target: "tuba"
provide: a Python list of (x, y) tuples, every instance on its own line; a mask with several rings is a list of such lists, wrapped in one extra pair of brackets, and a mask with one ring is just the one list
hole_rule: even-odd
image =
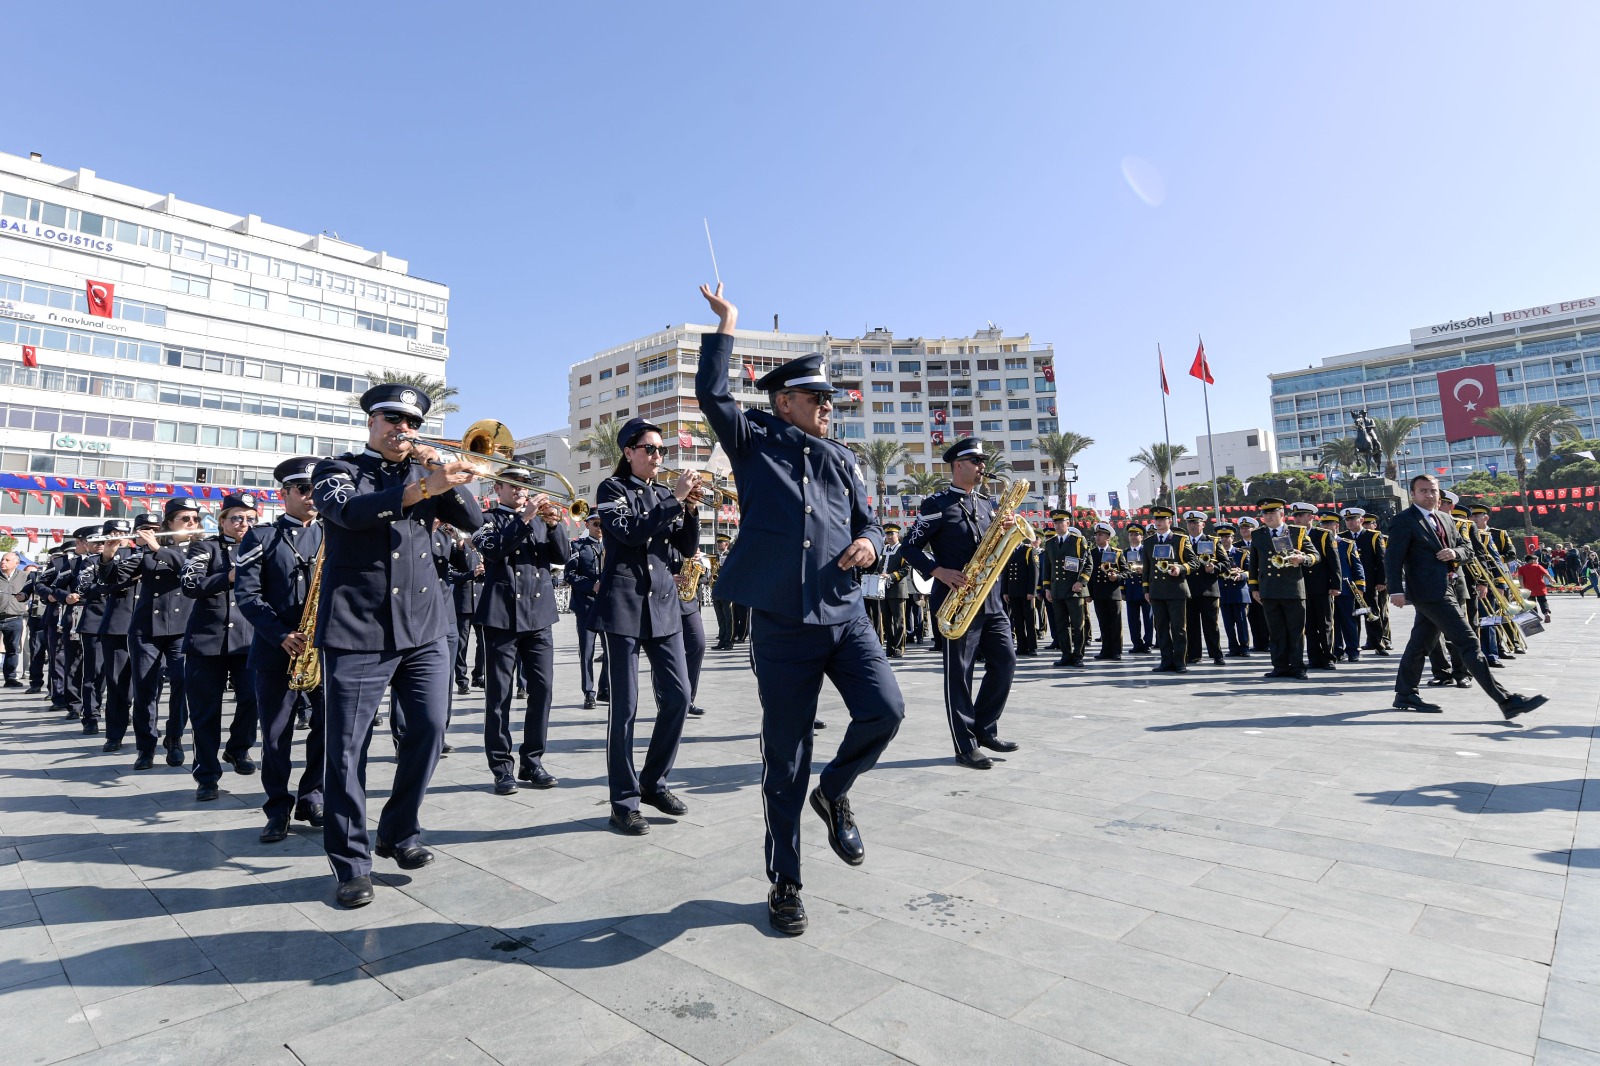
[(1002, 528), (1002, 519), (1014, 513), (1032, 487), (1027, 479), (1018, 479), (1008, 483), (1001, 495), (992, 521), (971, 559), (962, 570), (969, 584), (960, 588), (952, 588), (940, 607), (937, 616), (940, 633), (947, 639), (958, 639), (964, 635), (974, 620), (1013, 551), (1020, 543), (1036, 541), (1037, 536), (1031, 525), (1020, 516), (1009, 529)]
[(315, 645), (316, 637), (316, 622), (320, 597), (320, 589), (326, 544), (325, 539), (320, 546), (314, 559), (306, 597), (297, 631), (307, 640), (307, 647), (305, 651), (293, 657), (290, 662), (288, 687), (294, 691), (312, 691), (321, 684), (321, 666), (318, 650)]

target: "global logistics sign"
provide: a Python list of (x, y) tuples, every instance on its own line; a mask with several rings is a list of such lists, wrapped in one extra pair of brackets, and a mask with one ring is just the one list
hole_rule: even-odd
[(1521, 325), (1547, 318), (1558, 318), (1596, 309), (1600, 304), (1600, 296), (1552, 303), (1505, 312), (1487, 312), (1470, 315), (1410, 331), (1411, 341), (1416, 342), (1482, 328)]

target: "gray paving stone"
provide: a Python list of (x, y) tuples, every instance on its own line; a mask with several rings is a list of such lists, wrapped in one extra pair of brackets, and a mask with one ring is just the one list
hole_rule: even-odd
[(1077, 883), (1080, 890), (1152, 912), (1166, 913), (1258, 935), (1270, 929), (1288, 913), (1285, 908), (1273, 904), (1261, 903), (1200, 887), (1200, 883), (1226, 869), (1219, 867), (1205, 875), (1193, 886), (1101, 868)]
[(1287, 909), (1304, 910), (1405, 931), (1412, 929), (1423, 910), (1423, 905), (1376, 893), (1364, 892), (1347, 888), (1334, 888), (1321, 883), (1310, 884), (1298, 879), (1224, 867), (1205, 875), (1196, 883), (1195, 888), (1270, 904)]
[(1370, 1008), (1373, 1012), (1524, 1054), (1532, 1054), (1538, 1039), (1542, 1011), (1540, 1006), (1399, 971), (1392, 971)]
[(66, 976), (58, 974), (11, 987), (0, 997), (0, 1033), (5, 1033), (6, 1061), (39, 1066), (63, 1060), (98, 1047), (98, 1040), (80, 1010), (80, 1004)]
[(1413, 930), (1418, 935), (1502, 954), (1547, 963), (1551, 961), (1555, 937), (1554, 931), (1535, 926), (1438, 907), (1428, 907)]
[(1024, 915), (1115, 940), (1137, 925), (1149, 915), (1149, 911), (1095, 895), (1032, 881), (997, 872), (978, 872), (950, 886), (964, 897), (999, 910)]
[(887, 1052), (922, 1066), (937, 1066), (986, 1062), (1057, 1064), (1061, 1066), (1108, 1066), (1112, 1061), (1074, 1045), (1024, 1027), (1009, 1025), (989, 1014), (913, 986), (900, 985), (838, 1020), (836, 1027)]
[(1535, 1066), (1600, 1066), (1600, 1053), (1593, 1052), (1548, 1040), (1542, 1039), (1538, 1042), (1538, 1049), (1534, 1060)]
[(905, 1061), (834, 1028), (808, 1018), (777, 1034), (768, 1040), (731, 1060), (731, 1066), (884, 1066)]
[(1332, 888), (1345, 888), (1385, 895), (1426, 905), (1435, 905), (1501, 919), (1544, 925), (1554, 928), (1561, 915), (1561, 904), (1559, 900), (1528, 896), (1520, 893), (1444, 881), (1419, 875), (1342, 862), (1335, 865), (1323, 878), (1321, 883)]
[(409, 999), (440, 987), (514, 963), (526, 962), (532, 951), (500, 931), (490, 929), (471, 929), (368, 963), (362, 968), (402, 999)]
[(15, 926), (0, 930), (0, 991), (14, 986), (31, 984), (64, 972), (49, 930), (41, 923), (34, 922)]
[(1558, 976), (1551, 977), (1540, 1034), (1542, 1038), (1593, 1052), (1600, 1052), (1600, 985), (1571, 980)]
[(102, 1000), (84, 1009), (83, 1014), (101, 1044), (107, 1046), (239, 1005), (245, 1001), (217, 970), (208, 971), (167, 983), (141, 988), (116, 997)]
[(123, 994), (141, 987), (160, 984), (212, 970), (214, 964), (168, 915), (102, 928), (59, 945), (60, 961), (81, 1003), (88, 1005)]

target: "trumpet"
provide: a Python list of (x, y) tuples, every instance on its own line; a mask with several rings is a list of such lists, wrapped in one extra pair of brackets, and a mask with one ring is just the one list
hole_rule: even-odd
[(1166, 577), (1172, 577), (1181, 576), (1184, 572), (1181, 563), (1174, 559), (1155, 560), (1154, 569), (1157, 574)]
[[(403, 438), (414, 443), (457, 452), (462, 460), (470, 464), (480, 478), (496, 483), (531, 489), (529, 479), (542, 476), (555, 478), (564, 488), (564, 494), (554, 494), (574, 518), (581, 519), (587, 515), (589, 507), (566, 478), (556, 471), (522, 464), (514, 455), (515, 439), (508, 427), (494, 419), (484, 419), (471, 424), (459, 440), (410, 434)], [(507, 468), (497, 475), (490, 467), (491, 462)]]
[(713, 503), (725, 503), (737, 506), (739, 502), (739, 497), (734, 489), (724, 484), (717, 484), (717, 475), (710, 470), (690, 470), (701, 478), (701, 482), (689, 499), (698, 505), (704, 502), (709, 491)]

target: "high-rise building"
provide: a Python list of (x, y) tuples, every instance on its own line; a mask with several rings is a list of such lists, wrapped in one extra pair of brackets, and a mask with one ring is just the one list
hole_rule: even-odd
[[(890, 439), (905, 446), (908, 457), (889, 472), (889, 514), (899, 513), (901, 479), (915, 472), (949, 473), (939, 457), (946, 446), (962, 436), (978, 436), (1000, 448), (1016, 474), (1039, 483), (1049, 472), (1036, 444), (1039, 434), (1058, 431), (1053, 348), (991, 326), (965, 338), (899, 338), (882, 327), (858, 337), (737, 330), (729, 373), (732, 392), (745, 405), (766, 408), (767, 398), (753, 383), (774, 367), (808, 352), (827, 352), (832, 382), (843, 391), (836, 401), (830, 433), (849, 445)], [(597, 354), (569, 368), (572, 481), (588, 499), (606, 475), (583, 443), (602, 426), (640, 415), (660, 425), (667, 443), (676, 447), (672, 466), (704, 468), (711, 462), (713, 444), (693, 392), (701, 336), (715, 327), (681, 324)]]
[[(1253, 428), (1198, 436), (1194, 448), (1174, 462), (1170, 485), (1177, 487), (1210, 481), (1213, 448), (1217, 477), (1233, 476), (1247, 483), (1253, 476), (1274, 470), (1275, 454), (1273, 433), (1269, 430)], [(1121, 500), (1126, 507), (1135, 508), (1161, 502), (1158, 495), (1159, 481), (1153, 468), (1143, 467), (1128, 483), (1127, 495)]]
[[(1411, 330), (1409, 343), (1329, 357), (1316, 367), (1270, 374), (1272, 414), (1281, 470), (1315, 469), (1326, 440), (1352, 435), (1352, 414), (1365, 409), (1372, 418), (1418, 417), (1424, 422), (1409, 438), (1397, 464), (1402, 479), (1423, 472), (1456, 479), (1491, 467), (1509, 472), (1515, 461), (1498, 436), (1487, 432), (1453, 441), (1447, 440), (1437, 375), (1470, 367), (1491, 368), (1500, 406), (1512, 407), (1541, 402), (1563, 404), (1575, 414), (1580, 432), (1590, 438), (1599, 432), (1590, 396), (1600, 396), (1600, 297), (1558, 302), (1506, 312), (1482, 312)], [(1477, 398), (1471, 388), (1462, 393), (1466, 403)]]
[[(445, 378), (449, 288), (410, 274), (405, 260), (356, 246), (329, 233), (308, 234), (107, 180), (86, 169), (68, 169), (0, 153), (0, 489), (0, 525), (59, 530), (142, 507), (144, 495), (204, 494), (219, 487), (267, 488), (276, 462), (295, 453), (331, 455), (365, 446), (365, 415), (351, 403), (383, 371)], [(424, 432), (439, 434), (442, 423), (435, 418)]]

